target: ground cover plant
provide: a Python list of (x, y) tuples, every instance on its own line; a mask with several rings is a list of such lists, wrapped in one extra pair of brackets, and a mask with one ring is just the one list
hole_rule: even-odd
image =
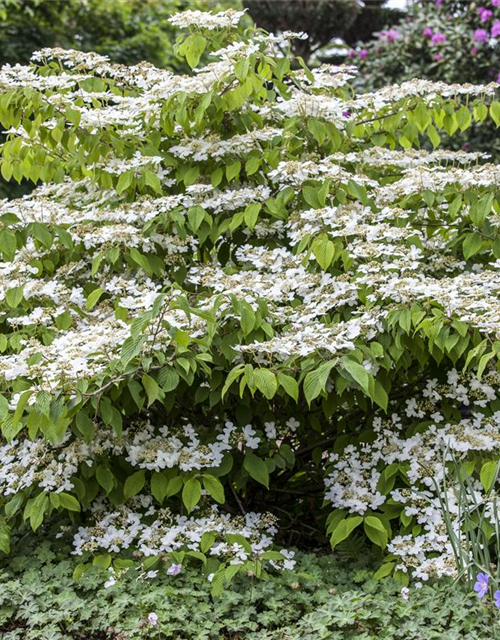
[[(451, 523), (460, 542), (467, 535), (451, 471), (466, 472), (484, 509), (490, 543), (496, 539), (494, 510), (489, 509), (499, 456), (499, 328), (500, 204), (497, 198), (500, 171), (485, 154), (440, 150), (440, 137), (466, 131), (474, 121), (500, 124), (498, 85), (450, 85), (418, 80), (356, 96), (349, 83), (357, 71), (351, 66), (295, 70), (286, 51), (294, 34), (273, 35), (238, 26), (243, 13), (230, 10), (217, 14), (190, 11), (173, 16), (172, 25), (184, 30), (176, 48), (193, 71), (185, 76), (144, 63), (131, 67), (113, 64), (103, 55), (53, 49), (39, 51), (31, 67), (5, 66), (0, 73), (0, 122), (8, 131), (0, 168), (3, 178), (42, 183), (27, 197), (0, 203), (1, 356), (0, 546), (8, 554), (10, 533), (59, 526), (80, 560), (73, 577), (82, 579), (97, 568), (109, 590), (138, 565), (150, 581), (176, 575), (193, 565), (217, 597), (235, 576), (263, 578), (295, 568), (294, 547), (373, 545), (385, 560), (374, 576), (391, 576), (404, 586), (458, 573), (447, 526)], [(472, 555), (469, 571), (494, 577), (491, 566), (478, 566)], [(438, 482), (447, 476), (446, 519)]]
[(400, 594), (401, 586), (391, 580), (381, 583), (373, 579), (373, 568), (365, 557), (361, 561), (324, 555), (298, 553), (295, 570), (282, 572), (269, 581), (236, 577), (230, 588), (214, 599), (210, 594), (210, 585), (196, 568), (186, 569), (176, 576), (168, 576), (152, 588), (149, 581), (140, 578), (140, 572), (132, 571), (110, 589), (103, 590), (101, 576), (95, 568), (79, 581), (72, 580), (72, 572), (76, 561), (71, 557), (67, 542), (50, 542), (41, 536), (32, 536), (15, 543), (12, 556), (3, 561), (0, 576), (0, 632), (4, 640), (137, 640), (145, 638), (187, 640), (314, 640), (320, 638), (332, 640), (377, 640), (381, 638), (388, 640), (433, 638), (437, 640), (482, 639), (494, 637), (499, 624), (494, 610), (485, 608), (474, 594), (446, 581)]

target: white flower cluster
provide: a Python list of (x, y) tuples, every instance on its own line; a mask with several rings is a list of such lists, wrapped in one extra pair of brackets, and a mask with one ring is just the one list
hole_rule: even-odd
[[(410, 388), (407, 399), (398, 404), (392, 403), (388, 417), (374, 416), (373, 421), (374, 441), (348, 445), (341, 454), (330, 454), (325, 498), (336, 508), (363, 515), (389, 504), (403, 505), (403, 514), (411, 523), (409, 532), (394, 536), (388, 547), (389, 552), (396, 556), (398, 563), (396, 568), (408, 573), (415, 580), (426, 580), (432, 575), (456, 575), (456, 567), (440, 501), (443, 497), (443, 481), (446, 477), (448, 507), (459, 537), (462, 523), (454, 483), (446, 470), (450, 460), (472, 460), (480, 454), (498, 455), (500, 451), (500, 412), (496, 408), (500, 394), (500, 373), (491, 370), (480, 381), (472, 374), (461, 375), (452, 369), (441, 384), (436, 377), (420, 384), (420, 392), (412, 394)], [(403, 479), (405, 488), (383, 489), (388, 479), (396, 476)], [(487, 504), (489, 499), (477, 481), (477, 504)], [(412, 526), (418, 527), (419, 533), (411, 533)]]
[[(215, 506), (199, 517), (174, 515), (169, 509), (155, 510), (149, 497), (142, 497), (132, 501), (132, 506), (125, 505), (110, 511), (110, 506), (98, 503), (94, 506), (92, 517), (95, 525), (87, 527), (80, 527), (74, 538), (74, 553), (80, 555), (86, 551), (104, 551), (116, 553), (135, 547), (144, 556), (166, 556), (170, 553), (180, 550), (199, 551), (202, 538), (205, 533), (215, 533), (214, 542), (208, 552), (209, 556), (215, 557), (235, 565), (243, 565), (247, 562), (261, 559), (264, 552), (270, 548), (278, 530), (275, 517), (269, 514), (248, 513), (244, 516), (232, 516), (220, 513)], [(281, 549), (282, 560), (273, 559), (272, 566), (278, 569), (290, 569), (294, 568), (293, 552)], [(232, 534), (243, 536), (249, 545), (245, 548), (240, 542), (226, 540)]]
[(188, 10), (174, 15), (169, 20), (173, 25), (184, 28), (194, 26), (203, 29), (212, 30), (222, 28), (236, 27), (246, 11), (238, 11), (231, 9), (225, 11), (219, 12), (215, 14), (204, 11), (196, 10)]

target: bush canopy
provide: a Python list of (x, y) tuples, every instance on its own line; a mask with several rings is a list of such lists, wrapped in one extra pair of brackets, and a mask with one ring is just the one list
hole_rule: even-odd
[[(350, 66), (293, 70), (286, 51), (293, 34), (274, 35), (237, 27), (243, 13), (230, 10), (216, 14), (188, 11), (170, 18), (182, 31), (175, 50), (194, 70), (185, 76), (144, 63), (131, 67), (114, 64), (102, 55), (55, 49), (39, 51), (30, 67), (4, 66), (0, 73), (0, 122), (9, 132), (0, 157), (3, 178), (41, 183), (28, 197), (0, 203), (1, 350), (0, 545), (8, 553), (10, 532), (57, 523), (72, 532), (79, 576), (93, 564), (106, 570), (108, 586), (136, 562), (146, 571), (176, 573), (184, 563), (199, 563), (217, 595), (237, 572), (260, 576), (295, 564), (291, 547), (330, 542), (334, 548), (353, 535), (378, 547), (386, 559), (377, 576), (392, 574), (403, 583), (455, 572), (452, 549), (446, 535), (436, 482), (445, 481), (450, 452), (473, 478), (479, 500), (489, 503), (499, 453), (500, 203), (498, 199), (499, 169), (482, 154), (440, 150), (440, 138), (467, 130), (474, 121), (500, 123), (497, 85), (447, 85), (419, 79), (356, 97), (349, 83), (356, 71)], [(460, 529), (460, 510), (455, 508), (450, 516)]]

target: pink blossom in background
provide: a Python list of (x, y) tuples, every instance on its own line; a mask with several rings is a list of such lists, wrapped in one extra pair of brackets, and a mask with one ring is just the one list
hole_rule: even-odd
[(475, 46), (474, 45), (471, 49), (471, 55), (475, 56), (478, 52), (478, 48)]
[(491, 10), (484, 7), (478, 7), (477, 11), (479, 15), (481, 22), (486, 22), (492, 18), (493, 14)]
[(389, 29), (380, 33), (380, 37), (388, 42), (393, 42), (397, 40), (400, 36), (399, 32), (395, 29)]
[(433, 35), (431, 39), (431, 44), (435, 45), (440, 44), (446, 42), (446, 36), (442, 33), (438, 32)]
[(359, 55), (360, 59), (366, 59), (368, 56), (368, 50), (364, 49), (362, 49), (361, 51), (360, 49)]
[(500, 0), (492, 0), (492, 5), (495, 7), (499, 7), (500, 5)]
[(474, 33), (474, 39), (478, 42), (483, 42), (487, 41), (489, 36), (488, 32), (484, 29), (476, 29)]
[(491, 29), (491, 35), (492, 37), (496, 37), (500, 36), (500, 21), (498, 20), (494, 22)]
[(425, 27), (423, 31), (423, 35), (426, 37), (430, 37), (433, 35), (433, 31), (431, 27)]
[(350, 50), (348, 54), (348, 56), (351, 60), (352, 59), (356, 57), (356, 51), (354, 50)]
[(436, 2), (435, 3), (437, 8), (438, 8), (442, 5), (444, 0), (436, 0)]
[(435, 53), (434, 59), (439, 62), (442, 58), (442, 55), (438, 53), (436, 55)]

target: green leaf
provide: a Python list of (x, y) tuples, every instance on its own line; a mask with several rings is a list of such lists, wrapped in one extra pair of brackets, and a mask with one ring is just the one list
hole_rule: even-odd
[(160, 388), (156, 380), (147, 374), (142, 375), (142, 383), (146, 392), (148, 399), (148, 407), (152, 404), (159, 398), (160, 394)]
[(199, 34), (192, 34), (185, 41), (180, 49), (180, 51), (185, 57), (191, 69), (195, 68), (198, 64), (201, 57), (206, 47), (207, 42), (205, 38)]
[(316, 209), (323, 208), (319, 198), (318, 193), (318, 189), (310, 186), (305, 186), (302, 190), (303, 195), (306, 202), (312, 207)]
[(496, 101), (494, 101), (490, 106), (490, 114), (497, 127), (500, 126), (500, 102)]
[(266, 369), (259, 368), (254, 370), (253, 374), (253, 378), (255, 386), (267, 399), (272, 399), (276, 393), (278, 387), (278, 383), (275, 374), (270, 371)]
[(488, 461), (483, 464), (481, 468), (480, 475), (480, 480), (482, 485), (486, 492), (489, 492), (492, 487), (496, 477), (499, 464), (498, 461)]
[(370, 395), (370, 386), (373, 379), (370, 373), (366, 370), (364, 366), (348, 358), (344, 358), (341, 362), (344, 370), (348, 372), (355, 382), (357, 382), (366, 395)]
[(80, 503), (75, 497), (70, 494), (62, 492), (57, 494), (61, 506), (66, 509), (70, 511), (79, 512), (81, 511)]
[(49, 496), (45, 493), (40, 493), (33, 501), (31, 504), (29, 515), (31, 527), (32, 527), (33, 531), (36, 531), (42, 523), (44, 518), (44, 515), (49, 506)]
[(339, 543), (348, 538), (357, 526), (363, 521), (363, 517), (359, 516), (351, 516), (341, 521), (333, 531), (330, 540), (332, 549), (334, 549)]
[(378, 517), (374, 516), (366, 516), (364, 520), (364, 529), (367, 536), (372, 542), (383, 549), (387, 546), (388, 540), (388, 533), (384, 525)]
[(6, 554), (10, 554), (10, 548), (11, 536), (10, 534), (11, 530), (9, 526), (6, 522), (4, 518), (0, 517), (0, 551)]
[(222, 484), (219, 479), (214, 476), (207, 474), (203, 474), (202, 479), (203, 485), (213, 499), (220, 504), (224, 504), (225, 500), (224, 488)]
[(297, 402), (298, 402), (299, 386), (297, 381), (292, 377), (283, 373), (278, 373), (278, 381), (280, 385), (284, 388), (285, 392)]
[(324, 391), (328, 380), (331, 369), (336, 365), (336, 359), (323, 364), (316, 370), (308, 373), (305, 377), (303, 387), (305, 397), (309, 405), (316, 398)]
[(154, 472), (151, 478), (151, 492), (154, 498), (161, 504), (166, 496), (169, 482), (166, 476), (161, 472)]
[(265, 462), (253, 453), (247, 450), (244, 460), (244, 468), (252, 478), (269, 489), (269, 471)]
[(86, 310), (90, 310), (95, 307), (95, 306), (104, 292), (101, 288), (97, 288), (90, 293), (86, 300), (85, 305)]
[(130, 170), (125, 172), (120, 175), (116, 186), (116, 190), (118, 194), (120, 194), (130, 187), (132, 183), (134, 175), (134, 170)]
[(191, 512), (200, 500), (201, 496), (201, 485), (198, 479), (194, 478), (190, 478), (184, 485), (182, 492), (182, 499), (184, 504), (189, 512)]
[(145, 484), (145, 470), (139, 470), (127, 478), (124, 484), (123, 490), (124, 498), (128, 499), (138, 494), (143, 488)]
[(464, 240), (463, 245), (463, 253), (466, 260), (470, 258), (481, 250), (483, 242), (481, 235), (477, 232), (474, 232), (467, 235)]
[(234, 179), (238, 176), (239, 176), (241, 169), (241, 163), (240, 161), (236, 161), (230, 165), (226, 166), (226, 177), (228, 182), (232, 181)]
[(335, 246), (333, 242), (325, 237), (318, 237), (313, 241), (312, 248), (313, 253), (318, 263), (321, 267), (324, 270), (328, 269), (332, 262), (335, 254)]
[(246, 208), (244, 214), (244, 219), (247, 226), (252, 230), (253, 230), (258, 219), (259, 214), (261, 210), (261, 203), (250, 203)]
[(173, 368), (169, 367), (164, 367), (158, 374), (157, 380), (163, 391), (167, 393), (176, 389), (180, 381), (179, 375)]
[(391, 574), (396, 564), (397, 563), (391, 562), (387, 562), (381, 565), (381, 566), (374, 575), (373, 577), (375, 580), (379, 580)]
[(114, 484), (114, 476), (108, 467), (102, 465), (98, 465), (96, 472), (96, 477), (99, 484), (105, 489), (108, 494), (112, 491)]
[(16, 308), (20, 304), (23, 299), (23, 287), (17, 286), (7, 290), (6, 295), (6, 299), (7, 305), (11, 308)]

